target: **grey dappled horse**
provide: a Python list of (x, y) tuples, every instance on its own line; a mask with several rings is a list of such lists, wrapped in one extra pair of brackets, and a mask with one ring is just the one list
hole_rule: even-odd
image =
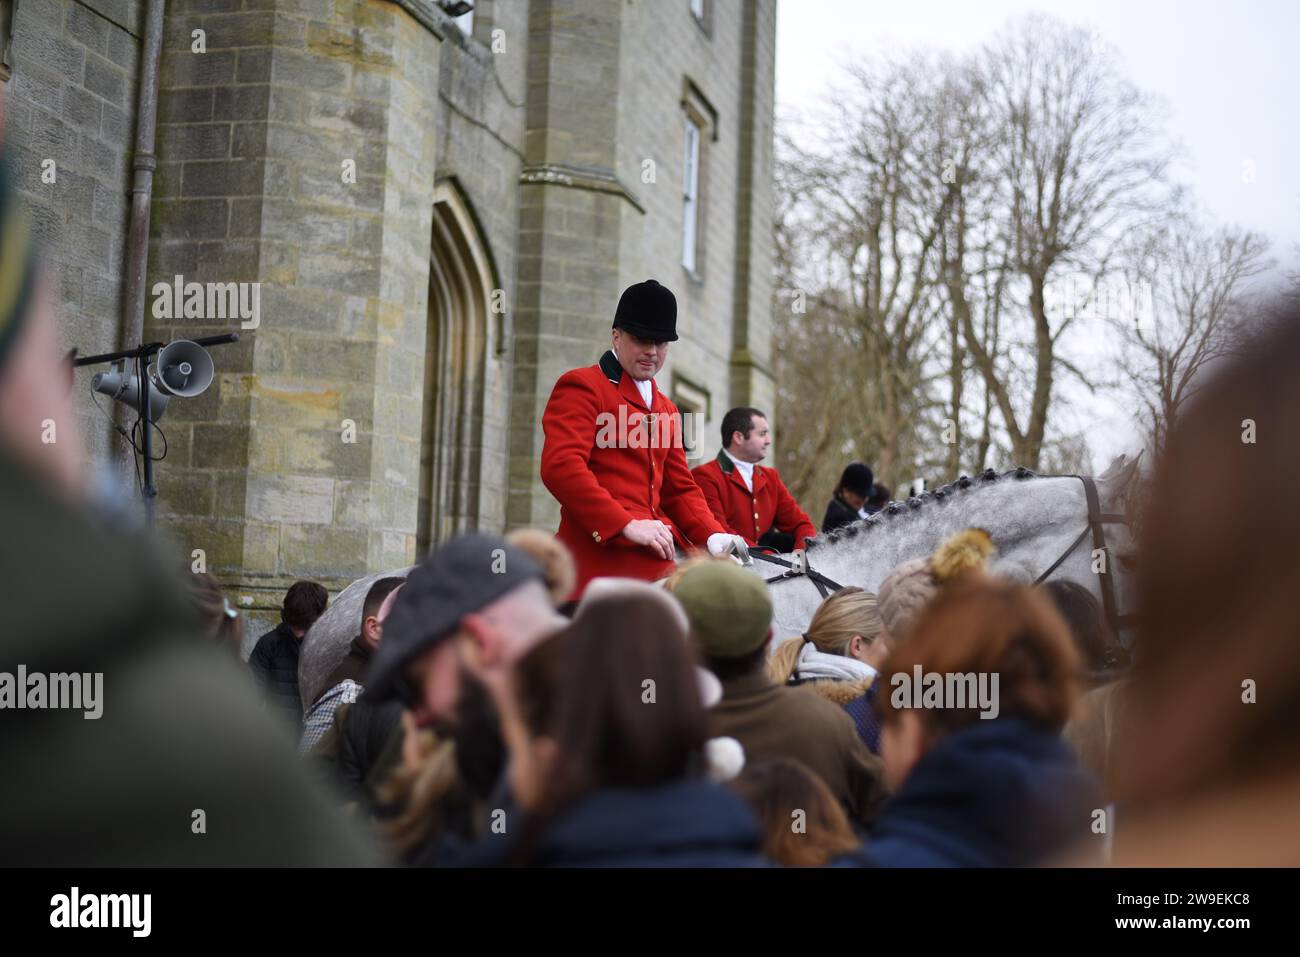
[[(1090, 525), (1084, 483), (1074, 476), (1038, 476), (1024, 469), (964, 479), (904, 503), (893, 503), (880, 513), (821, 537), (807, 552), (810, 568), (841, 586), (855, 585), (874, 592), (892, 569), (910, 559), (929, 556), (945, 538), (969, 526), (987, 529), (998, 551), (989, 564), (992, 571), (1029, 583), (1035, 581), (1055, 563)], [(822, 597), (807, 577), (795, 576), (771, 584), (777, 640), (803, 633)], [(1127, 524), (1104, 524), (1106, 567), (1112, 575), (1116, 614), (1133, 613), (1132, 577), (1120, 557), (1132, 554), (1133, 540)], [(1095, 481), (1101, 513), (1123, 513), (1123, 495), (1136, 474), (1138, 460), (1121, 455)], [(1093, 572), (1093, 539), (1086, 534), (1049, 577), (1080, 582), (1102, 601), (1100, 576)], [(784, 570), (780, 567), (756, 559), (752, 570), (768, 579)]]
[[(874, 592), (890, 570), (908, 559), (929, 556), (945, 538), (969, 526), (987, 529), (998, 552), (991, 561), (992, 571), (1032, 583), (1065, 553), (1088, 526), (1089, 513), (1083, 483), (1075, 476), (1038, 476), (1021, 469), (998, 474), (990, 470), (981, 476), (956, 482), (907, 503), (893, 503), (883, 512), (819, 538), (807, 553), (811, 569), (842, 586), (855, 585)], [(361, 608), (366, 593), (375, 580), (390, 575), (406, 576), (409, 568), (373, 573), (351, 584), (340, 594), (304, 638), (299, 673), (302, 699), (306, 708), (324, 691), (323, 682), (346, 654), (350, 642), (360, 631)], [(777, 641), (803, 632), (823, 597), (808, 577), (795, 576), (771, 584)], [(1132, 577), (1119, 557), (1131, 553), (1134, 542), (1126, 524), (1105, 524), (1106, 565), (1112, 574), (1117, 615), (1133, 612)], [(1101, 513), (1122, 513), (1122, 496), (1136, 474), (1138, 461), (1121, 455), (1095, 480)], [(1101, 601), (1101, 577), (1093, 572), (1093, 540), (1086, 534), (1050, 576), (1083, 583)], [(778, 566), (756, 559), (752, 571), (768, 579), (784, 570)]]

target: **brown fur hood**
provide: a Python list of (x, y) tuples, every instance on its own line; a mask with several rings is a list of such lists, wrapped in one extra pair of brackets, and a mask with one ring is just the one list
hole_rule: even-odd
[(866, 679), (855, 681), (823, 678), (799, 683), (797, 687), (810, 689), (835, 704), (841, 706), (865, 694), (875, 679)]

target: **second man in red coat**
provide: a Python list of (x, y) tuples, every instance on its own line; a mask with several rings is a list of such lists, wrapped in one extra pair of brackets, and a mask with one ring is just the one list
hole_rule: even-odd
[(816, 528), (785, 486), (775, 468), (758, 466), (771, 444), (770, 428), (765, 414), (755, 408), (739, 407), (728, 411), (722, 421), (723, 448), (715, 459), (694, 469), (692, 473), (716, 517), (729, 532), (742, 536), (749, 546), (767, 545), (783, 552), (803, 549), (805, 539), (816, 536)]

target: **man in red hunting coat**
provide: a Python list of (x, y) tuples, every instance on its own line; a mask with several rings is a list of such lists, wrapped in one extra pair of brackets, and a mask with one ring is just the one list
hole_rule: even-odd
[(558, 538), (573, 552), (579, 577), (572, 599), (579, 598), (590, 580), (600, 575), (654, 580), (672, 572), (676, 548), (707, 547), (711, 554), (722, 554), (737, 545), (714, 516), (688, 468), (682, 441), (682, 421), (676, 406), (658, 390), (653, 378), (665, 361), (670, 343), (676, 340), (676, 300), (670, 290), (651, 279), (629, 287), (621, 296), (614, 318), (611, 347), (596, 364), (564, 373), (554, 387), (543, 416), (544, 444), (541, 459), (541, 479), (562, 507)]
[(742, 407), (729, 410), (723, 418), (722, 429), (723, 448), (715, 459), (694, 469), (693, 474), (715, 516), (731, 533), (741, 535), (749, 546), (768, 545), (784, 552), (802, 549), (806, 539), (816, 536), (816, 528), (789, 492), (775, 469), (758, 466), (771, 444), (770, 428), (765, 414), (755, 408)]

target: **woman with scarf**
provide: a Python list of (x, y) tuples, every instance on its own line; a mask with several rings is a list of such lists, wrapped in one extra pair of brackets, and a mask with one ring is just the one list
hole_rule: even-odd
[(880, 724), (872, 706), (877, 672), (890, 650), (882, 634), (884, 629), (875, 594), (850, 585), (831, 595), (818, 607), (806, 632), (800, 637), (788, 640), (777, 648), (768, 663), (769, 676), (779, 684), (805, 684), (812, 690), (845, 709), (853, 719), (859, 736), (873, 753), (879, 753)]

